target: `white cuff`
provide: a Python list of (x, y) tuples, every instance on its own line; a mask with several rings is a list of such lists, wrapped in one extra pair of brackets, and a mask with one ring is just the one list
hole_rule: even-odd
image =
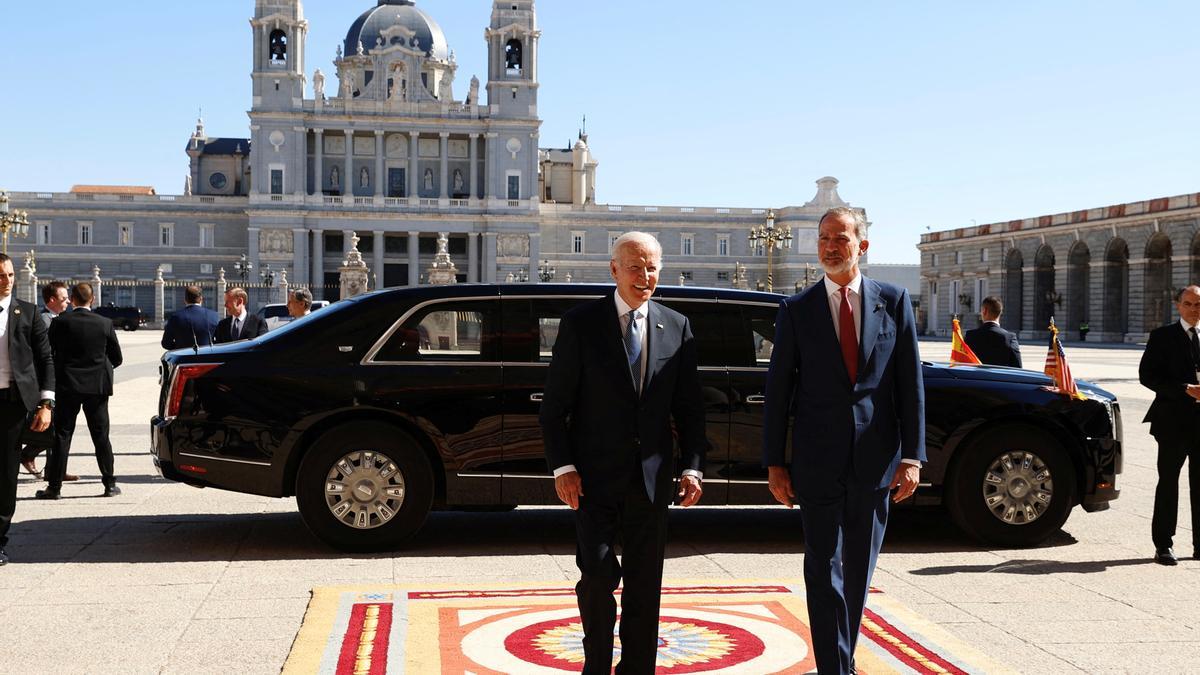
[(702, 482), (703, 478), (703, 473), (700, 471), (692, 469), (686, 469), (682, 471), (682, 476), (693, 476), (698, 480)]
[(39, 400), (43, 400), (47, 399), (51, 400), (55, 400), (55, 395), (54, 391), (45, 390), (40, 392), (40, 396)]
[(914, 465), (918, 468), (920, 468), (924, 465), (919, 460), (911, 459), (901, 459), (901, 464), (909, 464)]
[(553, 474), (554, 478), (558, 478), (562, 475), (573, 472), (576, 472), (576, 468), (573, 464), (569, 464), (560, 467), (554, 470)]

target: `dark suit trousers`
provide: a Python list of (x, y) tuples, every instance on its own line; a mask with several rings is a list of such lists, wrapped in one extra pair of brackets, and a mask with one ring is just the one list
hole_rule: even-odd
[(805, 544), (804, 575), (814, 654), (819, 675), (844, 675), (850, 672), (871, 578), (884, 536), (890, 503), (888, 489), (875, 490), (868, 487), (848, 488), (844, 486), (818, 498), (800, 500)]
[(4, 401), (0, 403), (0, 442), (4, 443), (0, 451), (4, 455), (0, 459), (0, 548), (4, 547), (9, 539), (7, 535), (15, 511), (20, 455), (18, 442), (25, 421), (26, 411), (22, 403)]
[(60, 488), (63, 480), (79, 412), (83, 411), (94, 447), (98, 466), (105, 487), (115, 484), (113, 451), (109, 438), (108, 396), (62, 392), (58, 395), (55, 414), (55, 445), (46, 466), (46, 478), (51, 488)]
[[(585, 674), (608, 674), (611, 670), (614, 642), (613, 633), (616, 617), (616, 603), (613, 593), (623, 577), (620, 630), (622, 650), (616, 673), (653, 675), (657, 655), (659, 609), (667, 526), (667, 504), (655, 505), (649, 501), (638, 472), (623, 496), (615, 498), (602, 497), (588, 493), (583, 496), (576, 514), (577, 564), (582, 574), (576, 590), (584, 634)], [(616, 559), (615, 546), (619, 536), (622, 543), (621, 563)]]
[(1187, 459), (1193, 548), (1200, 551), (1200, 443), (1197, 438), (1187, 439), (1170, 438), (1159, 441), (1157, 464), (1158, 476), (1152, 520), (1152, 538), (1156, 549), (1171, 548), (1176, 529), (1179, 497), (1179, 479), (1183, 464)]

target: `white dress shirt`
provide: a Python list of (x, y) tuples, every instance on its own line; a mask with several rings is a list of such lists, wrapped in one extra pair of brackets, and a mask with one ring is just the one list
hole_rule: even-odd
[[(618, 293), (614, 293), (615, 307), (619, 320), (623, 338), (629, 331), (629, 314), (632, 310), (637, 312), (634, 319), (641, 332), (640, 368), (644, 383), (647, 376), (648, 344), (647, 319), (648, 311), (648, 300), (637, 307), (631, 307)], [(572, 463), (555, 469), (553, 473), (555, 478), (577, 470)], [(694, 469), (684, 469), (682, 475), (689, 475), (701, 480), (703, 476), (702, 472)]]
[[(862, 319), (861, 321), (862, 304), (861, 289), (862, 279), (861, 274), (857, 274), (846, 286), (849, 290), (849, 300), (858, 344), (861, 345)], [(840, 343), (841, 336), (840, 331), (841, 287), (826, 274), (823, 278), (835, 333)], [(901, 458), (901, 462), (921, 467), (922, 463), (918, 460)]]

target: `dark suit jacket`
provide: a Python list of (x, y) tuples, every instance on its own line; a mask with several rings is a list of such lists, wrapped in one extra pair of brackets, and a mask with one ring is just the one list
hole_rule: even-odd
[(55, 391), (55, 366), (49, 341), (47, 327), (36, 306), (13, 297), (7, 313), (7, 336), (12, 377), (27, 410), (33, 410), (41, 398), (41, 391)]
[(861, 334), (857, 380), (852, 384), (842, 358), (823, 281), (781, 302), (775, 325), (775, 340), (767, 382), (764, 427), (764, 465), (786, 466), (785, 443), (789, 418), (794, 412), (791, 467), (794, 486), (800, 498), (820, 496), (850, 471), (849, 480), (862, 487), (887, 488), (901, 458), (925, 461), (924, 389), (914, 319), (908, 294), (904, 289), (862, 277)]
[(219, 321), (218, 315), (212, 310), (199, 305), (189, 305), (184, 308), (173, 313), (164, 326), (164, 332), (161, 343), (163, 348), (168, 350), (210, 345)]
[(1013, 333), (1002, 328), (998, 324), (989, 322), (983, 324), (977, 328), (966, 331), (964, 338), (965, 342), (984, 364), (1007, 366), (1021, 368), (1022, 364), (1017, 336)]
[(122, 364), (123, 356), (111, 320), (87, 309), (77, 308), (59, 315), (51, 324), (49, 331), (50, 344), (55, 356), (54, 360), (58, 390), (63, 393), (112, 396), (113, 390), (113, 369)]
[[(254, 338), (266, 333), (268, 329), (265, 320), (261, 319), (257, 314), (248, 312), (240, 333), (239, 340)], [(234, 341), (231, 335), (232, 317), (228, 316), (218, 322), (214, 335), (213, 343), (222, 343)]]
[(702, 470), (707, 446), (704, 408), (697, 369), (696, 347), (687, 317), (652, 301), (647, 304), (647, 375), (641, 397), (637, 394), (629, 368), (613, 293), (573, 308), (562, 317), (545, 388), (540, 417), (548, 465), (552, 470), (572, 463), (580, 473), (585, 499), (592, 495), (622, 496), (639, 469), (650, 501), (665, 506), (670, 500), (675, 439), (671, 423), (674, 419), (681, 451), (680, 469)]
[(1161, 441), (1186, 440), (1194, 439), (1200, 428), (1200, 403), (1186, 394), (1186, 384), (1197, 384), (1195, 365), (1192, 360), (1188, 335), (1178, 321), (1155, 329), (1151, 332), (1139, 366), (1139, 379), (1142, 385), (1154, 391), (1155, 397), (1143, 420), (1151, 424), (1150, 433)]

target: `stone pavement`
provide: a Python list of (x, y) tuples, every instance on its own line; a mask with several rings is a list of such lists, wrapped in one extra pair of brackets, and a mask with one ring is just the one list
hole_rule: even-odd
[[(120, 333), (126, 355), (111, 408), (118, 474), (125, 494), (111, 500), (97, 498), (101, 488), (86, 434), (78, 434), (70, 468), (84, 479), (64, 487), (64, 500), (44, 503), (31, 499), (38, 482), (23, 480), (9, 552), (14, 562), (0, 571), (0, 672), (43, 673), (278, 672), (290, 648), (313, 586), (424, 582), (573, 582), (576, 576), (571, 518), (566, 508), (522, 508), (510, 513), (439, 513), (406, 549), (390, 554), (348, 556), (327, 549), (306, 532), (292, 502), (170, 484), (158, 478), (148, 454), (148, 421), (157, 403), (158, 332)], [(942, 513), (896, 513), (888, 534), (874, 585), (998, 662), (1027, 673), (1200, 671), (1200, 561), (1185, 560), (1175, 569), (1150, 564), (1149, 523), (1155, 479), (1155, 448), (1140, 420), (1150, 400), (1136, 380), (1138, 350), (1067, 346), (1068, 358), (1077, 377), (1094, 380), (1120, 396), (1125, 424), (1125, 465), (1121, 497), (1108, 512), (1087, 514), (1076, 508), (1061, 533), (1037, 550), (984, 549), (957, 532)], [(665, 576), (679, 579), (796, 578), (803, 572), (797, 513), (778, 508), (697, 508), (674, 512)], [(1177, 551), (1190, 552), (1187, 507), (1182, 507)], [(945, 360), (948, 342), (922, 343), (926, 359)], [(1046, 345), (1026, 345), (1025, 363), (1040, 368)]]

